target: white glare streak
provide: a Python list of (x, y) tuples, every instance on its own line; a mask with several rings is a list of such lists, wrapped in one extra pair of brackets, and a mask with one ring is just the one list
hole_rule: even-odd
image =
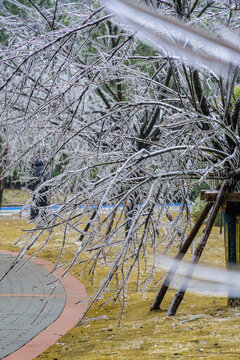
[[(166, 51), (169, 56), (180, 56), (182, 60), (190, 62), (193, 65), (200, 63), (212, 68), (222, 70), (228, 70), (230, 65), (235, 65), (240, 63), (240, 48), (231, 42), (220, 38), (211, 36), (206, 33), (191, 26), (185, 25), (180, 21), (132, 4), (125, 0), (105, 0), (109, 9), (117, 14), (125, 23), (138, 32), (138, 36), (143, 40), (149, 40), (159, 49)], [(235, 34), (233, 34), (235, 39)]]
[[(182, 290), (186, 290), (198, 293), (204, 292), (206, 296), (207, 294), (221, 297), (230, 294), (234, 297), (240, 297), (240, 267), (236, 265), (230, 269), (226, 269), (207, 265), (203, 265), (197, 264), (194, 265), (189, 262), (185, 261), (180, 261), (166, 256), (158, 255), (157, 260), (156, 266), (166, 269), (167, 271), (172, 267), (176, 268), (176, 272), (173, 281), (174, 286), (184, 285)], [(186, 277), (186, 275), (190, 269), (194, 270), (189, 272), (193, 274), (192, 278)]]

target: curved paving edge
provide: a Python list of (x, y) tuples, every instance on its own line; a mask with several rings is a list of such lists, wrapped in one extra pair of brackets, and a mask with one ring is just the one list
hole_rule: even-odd
[[(61, 281), (66, 293), (66, 303), (64, 308), (58, 319), (51, 324), (26, 344), (13, 353), (5, 357), (4, 360), (31, 360), (38, 356), (50, 346), (56, 343), (59, 338), (76, 325), (83, 316), (87, 308), (87, 293), (82, 283), (71, 275), (67, 274)], [(54, 268), (53, 264), (45, 260), (38, 258), (33, 258), (31, 261), (36, 264), (44, 267), (49, 273)], [(64, 271), (63, 269), (58, 269), (52, 274), (56, 277), (61, 277)], [(9, 252), (11, 251), (0, 250), (0, 253), (7, 254), (14, 256), (18, 256), (18, 252)], [(26, 254), (25, 259), (30, 258)], [(80, 301), (84, 301), (79, 304), (75, 304)]]

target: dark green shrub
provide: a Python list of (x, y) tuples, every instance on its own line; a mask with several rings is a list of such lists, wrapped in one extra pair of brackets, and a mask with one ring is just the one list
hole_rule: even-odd
[(191, 200), (194, 201), (199, 197), (201, 189), (202, 190), (209, 190), (210, 188), (209, 184), (205, 182), (204, 182), (199, 185), (195, 185), (193, 188), (193, 190), (191, 196)]

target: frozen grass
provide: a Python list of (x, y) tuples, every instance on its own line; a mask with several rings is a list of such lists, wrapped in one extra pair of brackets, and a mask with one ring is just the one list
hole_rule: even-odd
[[(98, 308), (100, 304), (94, 306), (88, 315), (88, 319), (103, 317), (103, 318), (86, 322), (78, 328), (72, 329), (55, 344), (38, 357), (38, 360), (54, 359), (61, 360), (69, 360), (136, 359), (194, 359), (205, 358), (209, 360), (216, 359), (226, 360), (238, 359), (240, 344), (239, 330), (240, 322), (240, 310), (227, 308), (227, 300), (223, 298), (187, 294), (175, 318), (166, 318), (166, 312), (175, 292), (170, 290), (162, 306), (162, 311), (154, 312), (148, 312), (158, 287), (151, 287), (143, 294), (136, 293), (134, 273), (128, 285), (128, 300), (122, 322), (121, 327), (118, 327), (121, 305), (117, 303)], [(21, 229), (31, 227), (24, 221), (5, 217), (0, 219), (1, 227), (1, 249), (17, 250), (12, 244), (22, 233)], [(205, 263), (224, 266), (224, 253), (223, 238), (218, 228), (214, 228), (201, 261)], [(47, 249), (41, 253), (41, 257), (54, 262), (57, 258), (60, 247), (60, 233), (55, 233)], [(89, 295), (93, 294), (95, 287), (107, 270), (103, 267), (98, 267), (93, 285), (88, 276), (81, 278)], [(65, 260), (70, 259), (76, 247), (74, 237), (70, 236), (68, 246), (64, 255)], [(73, 275), (77, 276), (81, 270), (81, 266), (77, 265), (72, 270)], [(188, 254), (188, 259), (192, 255)], [(159, 272), (158, 276), (163, 275)]]
[(20, 206), (24, 204), (29, 198), (29, 193), (26, 191), (21, 190), (17, 189), (5, 189), (3, 195), (3, 200), (2, 205), (5, 206)]

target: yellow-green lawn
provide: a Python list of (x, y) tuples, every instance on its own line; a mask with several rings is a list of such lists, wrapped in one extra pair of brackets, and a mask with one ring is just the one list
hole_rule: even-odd
[[(51, 347), (38, 357), (39, 360), (52, 359), (65, 360), (69, 359), (73, 360), (130, 359), (213, 359), (230, 360), (240, 359), (240, 310), (228, 308), (226, 298), (204, 296), (188, 293), (179, 309), (176, 317), (166, 318), (166, 312), (174, 295), (174, 290), (170, 290), (162, 306), (162, 311), (150, 312), (149, 309), (159, 286), (151, 287), (143, 294), (136, 293), (134, 272), (128, 287), (128, 299), (120, 328), (118, 324), (121, 308), (118, 303), (108, 305), (99, 309), (99, 305), (95, 305), (88, 314), (88, 318), (95, 318), (103, 316), (105, 318), (86, 322), (78, 328), (74, 328), (65, 335), (59, 339), (58, 343)], [(1, 249), (15, 250), (17, 249), (13, 244), (23, 233), (22, 229), (32, 228), (25, 220), (20, 220), (15, 216), (6, 217), (0, 214)], [(219, 235), (219, 228), (214, 228), (203, 255), (201, 262), (217, 265), (224, 266), (224, 248), (222, 235)], [(39, 255), (52, 262), (56, 261), (61, 244), (61, 233), (58, 229), (54, 234), (48, 247)], [(98, 268), (95, 278), (96, 282), (93, 285), (87, 277), (82, 279), (88, 293), (92, 295), (97, 284), (106, 272), (105, 268)], [(70, 259), (76, 248), (76, 238), (72, 237), (65, 253), (65, 260)], [(72, 275), (77, 276), (80, 270), (79, 264), (72, 269)]]

